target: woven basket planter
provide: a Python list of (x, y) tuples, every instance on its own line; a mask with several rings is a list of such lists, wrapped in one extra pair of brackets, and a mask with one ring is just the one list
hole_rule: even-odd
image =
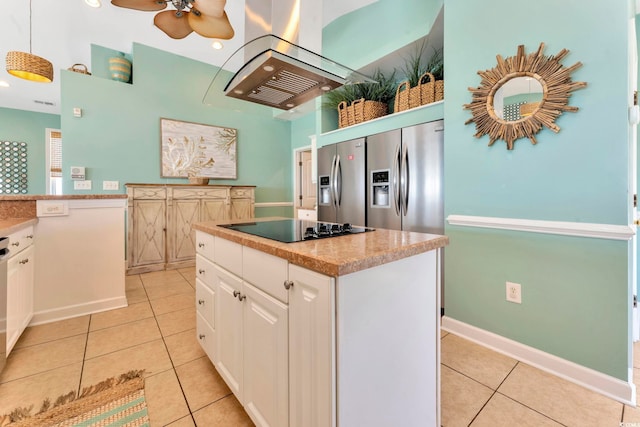
[(413, 87), (409, 87), (409, 81), (407, 80), (401, 83), (397, 88), (394, 106), (394, 112), (398, 112), (403, 111), (444, 99), (444, 80), (436, 81), (434, 76), (430, 73), (426, 72), (421, 77), (417, 86)]
[(91, 74), (88, 70), (86, 65), (82, 64), (74, 64), (67, 70), (72, 71), (78, 73), (87, 75), (91, 75)]
[(341, 128), (357, 124), (383, 116), (388, 114), (388, 105), (385, 103), (376, 101), (366, 100), (364, 98), (354, 101), (348, 106), (346, 101), (342, 101), (338, 106), (339, 129)]

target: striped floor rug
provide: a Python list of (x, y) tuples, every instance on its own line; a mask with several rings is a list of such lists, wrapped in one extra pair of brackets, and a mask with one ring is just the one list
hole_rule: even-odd
[(116, 378), (111, 378), (89, 387), (84, 388), (78, 396), (74, 391), (59, 397), (53, 404), (46, 400), (38, 413), (30, 416), (31, 408), (18, 408), (8, 415), (0, 416), (0, 426), (21, 427), (103, 427), (107, 426), (118, 427), (150, 427), (144, 393), (144, 382), (143, 371), (131, 371)]

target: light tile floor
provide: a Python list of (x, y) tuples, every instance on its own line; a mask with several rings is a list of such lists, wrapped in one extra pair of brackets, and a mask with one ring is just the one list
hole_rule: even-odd
[[(9, 357), (6, 368), (0, 375), (0, 415), (17, 407), (33, 405), (37, 409), (45, 397), (53, 398), (132, 369), (145, 369), (145, 392), (152, 426), (193, 427), (254, 426), (202, 351), (196, 339), (194, 298), (195, 272), (193, 268), (126, 276), (126, 289), (129, 307), (28, 328)], [(640, 409), (629, 407), (444, 331), (442, 337), (442, 424), (447, 427), (460, 426), (601, 426), (640, 425)], [(640, 346), (633, 371), (640, 377)]]

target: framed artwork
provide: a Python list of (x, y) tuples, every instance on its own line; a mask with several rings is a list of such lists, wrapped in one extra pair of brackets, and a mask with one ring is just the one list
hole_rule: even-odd
[(237, 179), (237, 163), (236, 159), (237, 141), (237, 130), (235, 129), (162, 118), (160, 122), (161, 132), (161, 178), (176, 178), (203, 177), (221, 179)]

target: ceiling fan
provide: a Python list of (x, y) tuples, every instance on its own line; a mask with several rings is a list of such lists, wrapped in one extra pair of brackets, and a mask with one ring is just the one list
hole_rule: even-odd
[(172, 3), (176, 10), (170, 10), (157, 13), (154, 18), (154, 24), (171, 38), (181, 39), (194, 32), (206, 38), (231, 39), (235, 34), (224, 9), (227, 0), (111, 0), (112, 4), (120, 7), (144, 11), (157, 11), (165, 9), (168, 3)]

